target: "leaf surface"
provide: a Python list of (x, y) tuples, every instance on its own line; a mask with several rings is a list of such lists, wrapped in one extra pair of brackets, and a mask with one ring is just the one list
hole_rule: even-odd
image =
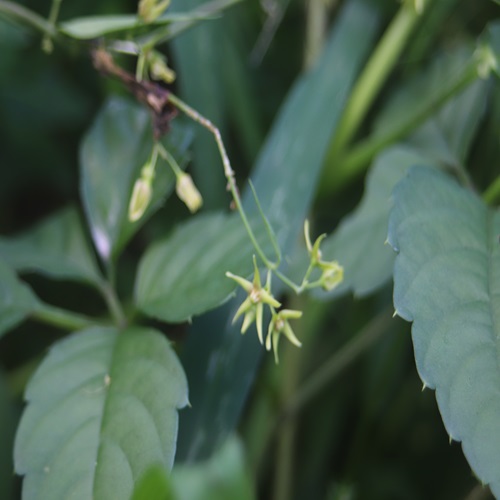
[(99, 285), (101, 279), (97, 264), (87, 241), (79, 214), (74, 207), (68, 207), (51, 216), (23, 234), (12, 238), (0, 237), (0, 256), (14, 269), (18, 271), (33, 271), (60, 279), (72, 279)]
[(28, 286), (18, 279), (14, 271), (0, 258), (0, 337), (25, 319), (37, 307), (37, 299)]
[(389, 242), (397, 252), (394, 274), (394, 303), (397, 313), (406, 320), (413, 321), (412, 334), (417, 368), (425, 385), (436, 390), (436, 397), (446, 429), (452, 438), (462, 442), (463, 451), (469, 463), (482, 482), (489, 484), (494, 494), (500, 496), (500, 243), (500, 212), (489, 209), (476, 196), (460, 187), (455, 182), (439, 171), (420, 167), (411, 169), (408, 176), (396, 188), (394, 193), (395, 205), (390, 217)]
[[(223, 214), (210, 214), (198, 216), (174, 230), (166, 239), (151, 246), (142, 259), (139, 268), (135, 294), (138, 307), (144, 312), (162, 320), (172, 322), (181, 322), (217, 306), (227, 300), (236, 287), (236, 283), (225, 276), (226, 271), (243, 276), (249, 275), (253, 269), (252, 258), (254, 251), (247, 234), (238, 214), (227, 216)], [(265, 228), (261, 223), (257, 236), (269, 254), (272, 250), (270, 240), (266, 237)]]
[[(153, 140), (149, 114), (145, 109), (123, 99), (112, 98), (105, 104), (85, 138), (80, 148), (82, 198), (94, 242), (100, 256), (105, 260), (115, 257), (129, 239), (160, 206), (162, 202), (174, 187), (174, 175), (163, 160), (158, 159), (151, 203), (142, 218), (135, 222), (128, 221), (128, 209), (134, 183), (139, 176), (142, 167), (152, 152)], [(191, 129), (183, 125), (181, 121), (175, 120), (172, 125), (172, 129), (162, 141), (166, 147), (181, 165), (187, 158), (187, 149), (191, 141)]]
[(143, 328), (129, 328), (123, 331), (110, 328), (93, 328), (76, 333), (54, 345), (28, 385), (25, 396), (28, 405), (24, 412), (16, 437), (14, 457), (16, 472), (25, 476), (23, 484), (23, 498), (48, 500), (57, 498), (90, 499), (100, 500), (130, 498), (136, 481), (155, 463), (168, 470), (172, 467), (176, 445), (178, 418), (177, 410), (187, 405), (187, 384), (183, 369), (165, 337), (155, 330)]

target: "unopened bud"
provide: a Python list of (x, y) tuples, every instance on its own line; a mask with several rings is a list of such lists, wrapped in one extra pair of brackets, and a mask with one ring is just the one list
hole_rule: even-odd
[(160, 54), (156, 52), (152, 52), (150, 59), (150, 69), (151, 75), (155, 80), (159, 80), (163, 81), (168, 84), (172, 83), (176, 77), (176, 73), (168, 66), (166, 62), (166, 58)]
[(190, 175), (185, 173), (181, 173), (177, 178), (176, 188), (176, 192), (178, 196), (187, 206), (191, 213), (195, 213), (201, 206), (203, 202), (201, 195), (195, 185)]
[(150, 23), (157, 19), (168, 7), (170, 3), (170, 0), (164, 0), (160, 2), (157, 0), (140, 0), (138, 7), (138, 14), (141, 19), (146, 23)]
[(135, 182), (132, 195), (130, 202), (128, 214), (129, 221), (134, 222), (140, 219), (148, 207), (151, 200), (152, 194), (151, 181), (142, 177)]

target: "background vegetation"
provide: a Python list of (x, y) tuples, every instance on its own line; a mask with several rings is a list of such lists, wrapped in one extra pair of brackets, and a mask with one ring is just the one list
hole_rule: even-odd
[[(380, 40), (401, 13), (402, 3), (391, 0), (342, 1), (244, 1), (230, 8), (220, 18), (205, 21), (162, 47), (178, 76), (173, 88), (185, 101), (219, 125), (241, 189), (250, 175), (263, 207), (277, 231), (291, 274), (300, 274), (303, 245), (300, 235), (303, 218), (310, 218), (314, 234), (337, 231), (325, 244), (325, 256), (338, 259), (346, 268), (346, 283), (333, 294), (283, 295), (287, 307), (305, 311), (293, 329), (304, 345), (301, 350), (282, 342), (279, 366), (262, 348), (253, 332), (242, 337), (228, 324), (234, 313), (235, 301), (180, 325), (141, 318), (173, 340), (188, 379), (191, 408), (182, 409), (173, 483), (178, 498), (236, 498), (423, 499), (490, 498), (490, 493), (479, 485), (457, 442), (450, 443), (432, 390), (424, 390), (416, 369), (409, 323), (393, 317), (392, 249), (382, 246), (387, 234), (387, 201), (397, 179), (383, 176), (386, 171), (405, 171), (416, 162), (444, 166), (446, 171), (482, 194), (499, 176), (500, 90), (495, 77), (480, 79), (468, 69), (477, 41), (499, 16), (499, 5), (492, 1), (456, 0), (428, 1), (424, 13), (392, 43), (364, 91), (367, 105), (343, 140), (334, 135), (354, 83)], [(80, 198), (80, 144), (110, 94), (131, 99), (120, 85), (97, 74), (82, 47), (56, 45), (51, 55), (41, 51), (40, 35), (0, 17), (0, 234), (12, 236)], [(12, 446), (26, 383), (50, 346), (68, 332), (30, 320), (0, 339), (0, 498), (19, 498), (21, 478), (13, 477)], [(193, 124), (190, 170), (203, 196), (205, 212), (228, 208), (230, 200), (213, 136)], [(172, 196), (127, 246), (118, 263), (117, 286), (120, 298), (131, 297), (139, 259), (149, 244), (188, 217), (185, 206)], [(104, 315), (106, 305), (90, 288), (29, 273), (22, 276), (45, 302), (90, 315)], [(136, 12), (136, 2), (112, 0), (64, 1), (60, 13), (60, 20), (86, 15)], [(43, 16), (50, 12), (49, 0), (22, 2)], [(185, 11), (201, 3), (197, 0), (172, 1), (171, 11)], [(248, 193), (243, 197), (250, 212), (256, 209)]]

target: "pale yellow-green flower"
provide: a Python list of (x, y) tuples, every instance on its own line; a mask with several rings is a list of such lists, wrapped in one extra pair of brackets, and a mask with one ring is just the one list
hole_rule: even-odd
[(277, 313), (273, 313), (271, 321), (269, 325), (268, 332), (266, 339), (266, 348), (269, 352), (272, 346), (274, 352), (275, 362), (279, 363), (278, 350), (279, 342), (281, 335), (285, 335), (290, 342), (297, 347), (302, 347), (301, 343), (295, 335), (289, 323), (289, 319), (299, 319), (302, 315), (302, 311), (286, 309), (283, 309)]
[(155, 20), (167, 9), (170, 4), (170, 0), (165, 0), (158, 2), (158, 0), (140, 0), (138, 6), (138, 15), (145, 23), (149, 23)]
[(234, 280), (246, 291), (248, 295), (238, 309), (233, 319), (233, 324), (242, 314), (244, 317), (241, 332), (243, 335), (255, 320), (259, 340), (263, 345), (263, 335), (262, 331), (263, 313), (264, 303), (273, 308), (279, 308), (281, 305), (273, 296), (270, 291), (269, 281), (265, 287), (262, 287), (259, 270), (258, 270), (255, 257), (254, 258), (254, 277), (252, 282), (226, 271), (226, 276)]
[(152, 197), (152, 182), (154, 178), (154, 164), (152, 161), (148, 161), (141, 169), (141, 175), (135, 182), (129, 205), (128, 215), (129, 221), (134, 222), (140, 219), (148, 207)]
[(195, 213), (201, 206), (203, 202), (202, 196), (196, 187), (190, 175), (183, 172), (177, 176), (176, 187), (176, 192), (178, 196), (185, 204), (191, 213)]

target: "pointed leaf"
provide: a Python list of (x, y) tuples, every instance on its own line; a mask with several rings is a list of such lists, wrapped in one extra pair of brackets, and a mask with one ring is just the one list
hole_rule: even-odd
[(85, 236), (80, 217), (75, 208), (68, 207), (46, 219), (30, 230), (16, 237), (10, 238), (0, 237), (0, 254), (16, 271), (33, 271), (53, 277), (63, 279), (72, 279), (99, 285), (101, 279), (97, 264)]
[(424, 157), (414, 150), (403, 146), (396, 146), (387, 150), (378, 157), (367, 175), (365, 193), (357, 208), (344, 218), (335, 232), (322, 242), (321, 249), (325, 260), (337, 260), (344, 268), (344, 280), (340, 286), (331, 292), (316, 291), (315, 297), (329, 299), (334, 296), (338, 296), (350, 290), (357, 296), (367, 295), (386, 283), (392, 276), (393, 265), (395, 256), (391, 248), (385, 243), (391, 204), (391, 194), (394, 187), (405, 175), (412, 165), (429, 163)]
[(24, 320), (35, 308), (37, 304), (37, 299), (28, 286), (18, 279), (13, 270), (0, 258), (0, 336)]
[(110, 328), (93, 328), (72, 335), (54, 346), (29, 383), (25, 395), (28, 405), (23, 414), (15, 441), (15, 465), (17, 473), (25, 476), (23, 483), (23, 499), (90, 498), (99, 500), (130, 498), (136, 481), (154, 464), (159, 464), (168, 471), (172, 466), (175, 451), (178, 421), (177, 409), (187, 405), (187, 384), (183, 369), (165, 337), (155, 330), (143, 328), (129, 328), (123, 331)]
[(170, 13), (162, 15), (150, 23), (146, 24), (139, 19), (137, 15), (123, 14), (125, 15), (112, 15), (92, 16), (77, 18), (61, 23), (58, 27), (61, 32), (66, 35), (79, 40), (86, 40), (119, 33), (124, 31), (131, 32), (138, 32), (166, 25), (172, 25), (175, 30), (175, 24), (197, 21), (210, 17), (210, 14), (196, 13), (191, 13)]
[(397, 313), (406, 320), (413, 321), (412, 334), (418, 371), (426, 386), (436, 389), (436, 397), (446, 429), (453, 439), (460, 441), (467, 460), (481, 481), (490, 484), (493, 494), (500, 495), (500, 334), (500, 212), (489, 209), (476, 196), (460, 187), (451, 179), (439, 171), (422, 167), (411, 169), (408, 177), (399, 184), (394, 193), (395, 205), (390, 217), (389, 242), (397, 252), (394, 274), (394, 303)]
[[(142, 167), (152, 152), (153, 140), (149, 114), (144, 108), (123, 99), (114, 98), (107, 102), (84, 139), (80, 150), (81, 166), (81, 185), (83, 202), (96, 248), (103, 259), (107, 260), (118, 253), (127, 241), (159, 207), (166, 196), (174, 188), (174, 177), (170, 169), (162, 159), (158, 160), (153, 188), (153, 198), (144, 216), (135, 222), (128, 221), (128, 209), (134, 183), (139, 176)], [(186, 152), (191, 140), (191, 129), (182, 125), (182, 121), (175, 120), (172, 125), (172, 129), (162, 142), (180, 164), (186, 160)]]
[[(252, 256), (255, 252), (238, 214), (227, 216), (223, 214), (210, 214), (199, 216), (182, 225), (172, 232), (166, 239), (151, 246), (142, 259), (139, 268), (135, 294), (137, 306), (145, 313), (165, 321), (174, 322), (186, 321), (193, 316), (214, 308), (227, 300), (236, 287), (236, 283), (225, 276), (226, 271), (246, 277), (253, 271)], [(260, 223), (257, 235), (268, 255), (272, 255), (272, 247), (264, 226)]]

